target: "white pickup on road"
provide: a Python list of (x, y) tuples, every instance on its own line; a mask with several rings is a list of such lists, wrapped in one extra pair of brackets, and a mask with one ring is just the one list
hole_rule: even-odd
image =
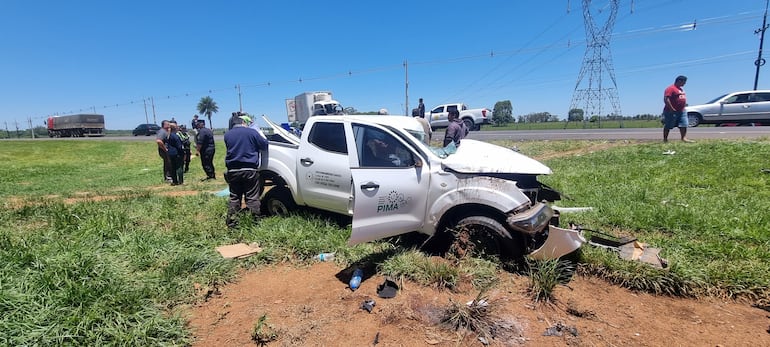
[(426, 114), (432, 128), (446, 128), (448, 125), (448, 114), (450, 110), (458, 110), (460, 118), (469, 130), (480, 130), (482, 124), (491, 124), (492, 112), (486, 108), (470, 109), (465, 103), (450, 103), (436, 106)]
[(465, 138), (455, 153), (446, 153), (440, 148), (430, 148), (421, 141), (422, 127), (415, 118), (400, 116), (345, 116), (317, 116), (309, 118), (300, 138), (263, 117), (272, 128), (268, 165), (262, 168), (261, 175), (267, 190), (262, 200), (263, 213), (270, 215), (285, 214), (301, 206), (324, 210), (352, 217), (352, 231), (348, 243), (352, 245), (416, 231), (431, 237), (428, 241), (451, 248), (461, 232), (464, 240), (506, 258), (514, 258), (528, 254), (536, 258), (555, 258), (576, 250), (586, 241), (577, 231), (558, 228), (558, 213), (551, 205), (561, 194), (537, 181), (537, 176), (552, 173), (548, 166), (507, 148)]

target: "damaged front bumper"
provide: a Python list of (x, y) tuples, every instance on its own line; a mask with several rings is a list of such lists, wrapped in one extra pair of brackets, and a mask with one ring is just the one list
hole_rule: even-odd
[(534, 205), (529, 209), (521, 213), (512, 213), (508, 215), (506, 221), (510, 227), (514, 230), (536, 239), (540, 239), (544, 236), (546, 237), (545, 242), (539, 247), (530, 253), (529, 256), (534, 259), (556, 259), (573, 252), (578, 249), (587, 242), (580, 231), (560, 228), (549, 224), (556, 213), (552, 208), (544, 203), (541, 202)]

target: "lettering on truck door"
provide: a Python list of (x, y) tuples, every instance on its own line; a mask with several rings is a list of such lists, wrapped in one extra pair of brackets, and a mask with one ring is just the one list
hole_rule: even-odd
[(346, 139), (343, 122), (315, 122), (311, 128), (309, 135), (301, 140), (297, 169), (298, 188), (303, 199), (308, 206), (323, 206), (323, 209), (343, 214), (348, 214), (348, 205), (351, 189), (351, 179)]
[(372, 126), (353, 123), (353, 130), (356, 146), (358, 165), (352, 167), (354, 202), (353, 211), (352, 232), (348, 243), (352, 245), (392, 236), (421, 229), (424, 224), (430, 181), (429, 169), (425, 159), (406, 142), (382, 129)]

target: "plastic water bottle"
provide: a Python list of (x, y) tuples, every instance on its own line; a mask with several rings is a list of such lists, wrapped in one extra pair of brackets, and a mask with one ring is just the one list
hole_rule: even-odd
[(334, 260), (335, 254), (336, 253), (319, 253), (315, 258), (320, 261), (330, 261)]
[(349, 283), (349, 285), (350, 289), (354, 291), (359, 288), (360, 285), (362, 280), (363, 272), (361, 269), (357, 268), (354, 271)]

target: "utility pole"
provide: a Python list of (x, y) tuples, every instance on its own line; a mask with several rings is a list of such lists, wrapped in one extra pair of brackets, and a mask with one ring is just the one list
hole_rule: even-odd
[(35, 136), (34, 127), (32, 123), (32, 117), (28, 117), (28, 121), (31, 132), (31, 138), (34, 139), (35, 139)]
[(756, 67), (756, 72), (754, 82), (754, 90), (757, 90), (758, 84), (758, 80), (760, 71), (760, 67), (765, 64), (765, 59), (762, 58), (763, 43), (764, 37), (765, 32), (768, 27), (766, 20), (767, 18), (768, 3), (770, 0), (766, 0), (766, 5), (764, 13), (763, 22), (762, 27), (754, 31), (755, 34), (760, 34), (760, 43), (759, 47), (758, 56), (754, 63)]
[(151, 97), (151, 104), (153, 116), (153, 123), (156, 124), (157, 124), (157, 121), (155, 111), (154, 101), (154, 97)]
[(408, 89), (409, 85), (408, 76), (408, 62), (406, 59), (403, 64), (403, 65), (405, 69), (405, 116), (410, 116), (409, 111), (409, 104)]
[(146, 123), (149, 123), (148, 115), (147, 110), (146, 99), (143, 99), (144, 109), (146, 121)]
[(242, 103), (242, 97), (241, 88), (240, 84), (237, 84), (236, 87), (238, 91), (239, 107), (239, 111), (242, 112), (243, 112)]

